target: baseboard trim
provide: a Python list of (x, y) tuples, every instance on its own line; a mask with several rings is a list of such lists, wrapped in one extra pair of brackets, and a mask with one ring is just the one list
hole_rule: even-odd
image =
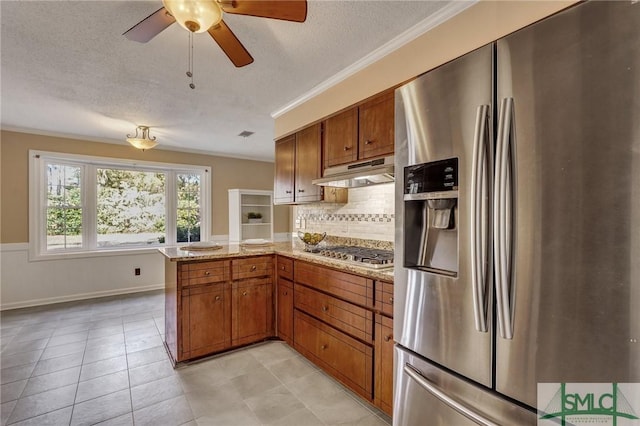
[(110, 290), (87, 293), (74, 294), (74, 295), (45, 298), (26, 300), (28, 301), (13, 302), (0, 305), (0, 311), (39, 306), (88, 299), (111, 296), (149, 291), (162, 289), (165, 287), (164, 283), (137, 287)]

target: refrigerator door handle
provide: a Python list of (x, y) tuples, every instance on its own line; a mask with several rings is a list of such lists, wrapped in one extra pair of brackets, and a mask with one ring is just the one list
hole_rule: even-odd
[(450, 396), (436, 385), (423, 376), (418, 369), (407, 363), (403, 369), (405, 373), (419, 385), (432, 395), (456, 411), (473, 421), (484, 426), (498, 426), (496, 423), (488, 419), (470, 408), (466, 405), (458, 401)]
[(513, 201), (512, 190), (515, 189), (512, 163), (514, 158), (513, 146), (511, 142), (513, 125), (513, 98), (504, 98), (501, 102), (501, 106), (498, 121), (498, 127), (496, 145), (496, 162), (494, 182), (494, 248), (497, 315), (499, 330), (502, 339), (513, 339), (513, 330), (511, 294), (513, 285), (511, 282), (513, 230), (512, 218), (513, 214)]
[(474, 137), (472, 168), (471, 195), (471, 224), (470, 228), (471, 240), (471, 263), (475, 327), (478, 332), (487, 332), (487, 277), (488, 235), (489, 229), (488, 222), (489, 212), (487, 200), (489, 196), (490, 165), (489, 142), (489, 105), (481, 105), (477, 109)]

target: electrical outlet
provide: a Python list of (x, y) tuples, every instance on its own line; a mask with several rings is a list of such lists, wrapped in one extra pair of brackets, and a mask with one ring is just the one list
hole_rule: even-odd
[(134, 273), (137, 276), (141, 275), (141, 268), (135, 268)]

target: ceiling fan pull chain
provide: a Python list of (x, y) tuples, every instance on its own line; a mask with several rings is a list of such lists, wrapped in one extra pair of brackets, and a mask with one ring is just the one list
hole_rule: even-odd
[(192, 89), (195, 89), (195, 85), (193, 82), (193, 33), (189, 32), (189, 43), (188, 66), (188, 70), (186, 74), (190, 79), (191, 77), (191, 82), (188, 86)]

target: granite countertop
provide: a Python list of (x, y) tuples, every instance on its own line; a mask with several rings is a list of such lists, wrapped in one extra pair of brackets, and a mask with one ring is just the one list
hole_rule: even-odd
[(340, 270), (344, 272), (351, 272), (372, 279), (378, 279), (392, 282), (394, 277), (393, 272), (393, 268), (377, 270), (352, 264), (311, 253), (305, 252), (302, 247), (298, 244), (290, 242), (280, 242), (272, 244), (257, 246), (251, 246), (236, 244), (223, 244), (221, 248), (209, 251), (202, 250), (194, 251), (190, 251), (182, 250), (178, 247), (165, 247), (157, 249), (169, 260), (175, 262), (209, 260), (275, 254), (310, 262)]

